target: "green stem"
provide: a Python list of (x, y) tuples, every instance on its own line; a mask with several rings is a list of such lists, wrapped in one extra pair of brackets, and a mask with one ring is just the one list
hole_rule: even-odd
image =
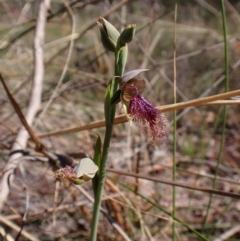
[[(105, 108), (105, 117), (106, 119), (106, 116), (110, 116), (110, 117), (109, 120), (106, 120), (106, 129), (104, 141), (103, 145), (103, 149), (101, 161), (99, 171), (99, 178), (98, 182), (97, 193), (95, 197), (93, 216), (91, 231), (90, 240), (92, 241), (96, 241), (97, 239), (97, 234), (99, 218), (101, 205), (102, 195), (103, 195), (105, 179), (106, 175), (106, 167), (108, 155), (109, 146), (110, 146), (111, 137), (113, 126), (115, 115), (116, 105), (111, 105), (111, 98), (118, 88), (118, 82), (116, 79), (112, 79), (114, 80), (110, 83), (110, 89), (111, 93), (110, 98), (106, 96), (106, 97), (105, 101), (109, 102), (107, 104), (108, 108)], [(121, 76), (123, 71), (124, 70), (119, 68), (119, 55), (121, 50), (116, 50), (115, 57), (115, 76)], [(106, 115), (106, 112), (110, 113), (110, 115)]]
[(112, 130), (113, 125), (107, 125), (106, 128), (105, 137), (103, 146), (103, 150), (101, 163), (99, 173), (99, 178), (98, 183), (97, 194), (95, 198), (93, 214), (93, 219), (92, 223), (90, 240), (93, 241), (95, 241), (97, 238), (98, 223), (99, 219), (101, 203), (102, 196), (104, 188), (105, 179), (106, 173), (105, 169), (106, 169), (107, 158), (108, 156), (108, 151), (110, 143)]
[[(175, 109), (173, 112), (173, 163), (172, 176), (172, 180), (175, 181), (176, 179), (176, 162), (177, 156), (176, 158), (177, 146), (177, 113)], [(177, 2), (175, 2), (175, 12), (174, 21), (175, 25), (174, 30), (174, 61), (173, 65), (174, 73), (174, 89), (173, 93), (174, 97), (174, 104), (178, 103), (177, 102), (177, 93), (176, 89), (177, 85), (176, 77), (177, 79), (176, 72), (176, 32), (177, 12)], [(173, 186), (172, 195), (172, 216), (175, 217), (176, 215), (176, 188), (177, 187)], [(175, 229), (175, 222), (172, 222), (172, 241), (174, 241), (176, 240)]]
[[(225, 64), (225, 92), (228, 92), (229, 88), (229, 63), (228, 50), (227, 33), (226, 18), (225, 9), (225, 5), (224, 0), (221, 0), (221, 6), (222, 18), (223, 26), (224, 46), (224, 52), (225, 56), (224, 60)], [(221, 160), (223, 148), (225, 141), (226, 122), (227, 118), (227, 107), (225, 104), (224, 109), (223, 117), (222, 132), (220, 146), (218, 154), (215, 176), (213, 182), (213, 190), (215, 187), (219, 169), (219, 166), (221, 162)], [(211, 195), (210, 194), (210, 199), (208, 205), (206, 215), (204, 219), (202, 230), (203, 228), (203, 231), (206, 225), (207, 219), (210, 209), (212, 201), (213, 196)]]

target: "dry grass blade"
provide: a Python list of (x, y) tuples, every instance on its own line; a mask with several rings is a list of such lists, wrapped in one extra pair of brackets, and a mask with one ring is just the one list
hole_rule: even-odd
[[(184, 108), (197, 106), (210, 105), (218, 104), (219, 103), (214, 101), (217, 101), (237, 96), (240, 94), (240, 90), (234, 90), (236, 91), (231, 91), (229, 92), (211, 96), (199, 99), (173, 104), (157, 107), (161, 112), (166, 112), (174, 110), (184, 109)], [(56, 131), (48, 133), (44, 133), (37, 136), (40, 138), (44, 138), (47, 137), (60, 135), (73, 133), (81, 131), (90, 130), (96, 128), (104, 127), (105, 125), (105, 121), (103, 120), (99, 120), (101, 121), (96, 121), (86, 125), (82, 126), (64, 129), (60, 131)], [(126, 122), (129, 120), (126, 115), (122, 114), (124, 115), (119, 115), (115, 117), (114, 123), (117, 124)], [(233, 102), (226, 102), (221, 104), (230, 104)], [(234, 102), (234, 104), (239, 104), (238, 102)]]

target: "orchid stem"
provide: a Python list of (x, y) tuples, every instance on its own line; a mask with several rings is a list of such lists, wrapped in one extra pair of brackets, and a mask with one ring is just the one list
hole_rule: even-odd
[[(108, 155), (109, 146), (110, 146), (111, 137), (113, 126), (115, 115), (116, 105), (111, 105), (111, 99), (108, 100), (106, 98), (105, 101), (109, 101), (110, 100), (110, 103), (108, 103), (109, 109), (105, 108), (105, 115), (106, 117), (106, 112), (110, 112), (110, 120), (106, 120), (106, 129), (104, 141), (103, 146), (102, 156), (99, 169), (99, 178), (98, 182), (97, 193), (95, 197), (93, 216), (91, 231), (90, 240), (92, 241), (96, 241), (97, 239), (97, 233), (99, 218), (101, 203), (103, 193), (106, 174), (106, 166)], [(115, 76), (121, 76), (124, 70), (120, 67), (119, 62), (120, 49), (116, 49), (115, 56)], [(118, 90), (118, 81), (114, 78), (110, 83), (110, 88), (112, 95)]]

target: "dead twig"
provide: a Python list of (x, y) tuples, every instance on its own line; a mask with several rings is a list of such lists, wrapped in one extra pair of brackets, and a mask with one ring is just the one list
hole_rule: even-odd
[(157, 178), (144, 175), (137, 174), (123, 171), (109, 168), (107, 168), (106, 171), (109, 172), (115, 173), (121, 175), (129, 176), (138, 178), (152, 181), (174, 186), (186, 188), (192, 190), (203, 192), (207, 193), (214, 194), (222, 196), (232, 197), (233, 198), (240, 199), (240, 195), (236, 193), (227, 192), (209, 188), (199, 187), (186, 184), (177, 182), (178, 181), (170, 181), (164, 180)]

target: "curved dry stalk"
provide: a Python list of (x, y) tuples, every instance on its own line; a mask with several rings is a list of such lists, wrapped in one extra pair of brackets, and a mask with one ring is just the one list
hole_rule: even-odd
[[(236, 104), (240, 105), (238, 100), (231, 100), (219, 101), (221, 100), (233, 97), (240, 95), (240, 89), (238, 90), (232, 91), (225, 93), (220, 94), (207, 97), (188, 101), (179, 103), (156, 107), (162, 112), (166, 112), (174, 110), (185, 109), (183, 108), (191, 107), (209, 105), (217, 105)], [(45, 133), (38, 135), (39, 138), (43, 138), (47, 137), (60, 135), (74, 133), (81, 131), (94, 129), (97, 128), (104, 127), (105, 125), (105, 120), (99, 120), (83, 126), (79, 126), (71, 128), (63, 129), (63, 130), (46, 133)], [(123, 123), (129, 121), (129, 120), (126, 114), (122, 114), (124, 115), (119, 115), (115, 117), (114, 124), (118, 124)]]
[[(40, 3), (37, 23), (36, 25), (36, 29), (34, 41), (34, 72), (33, 81), (30, 99), (29, 104), (26, 115), (26, 120), (29, 126), (31, 126), (38, 111), (40, 107), (41, 102), (42, 84), (44, 73), (43, 50), (44, 39), (45, 31), (45, 25), (47, 14), (49, 8), (50, 0), (45, 0)], [(10, 189), (10, 185), (14, 178), (14, 171), (18, 164), (21, 153), (15, 153), (9, 157), (7, 165), (5, 166), (3, 175), (0, 182), (0, 210), (1, 210), (8, 196)], [(22, 127), (19, 132), (16, 138), (12, 147), (12, 151), (19, 149), (25, 149), (27, 142), (29, 136), (27, 131)]]

